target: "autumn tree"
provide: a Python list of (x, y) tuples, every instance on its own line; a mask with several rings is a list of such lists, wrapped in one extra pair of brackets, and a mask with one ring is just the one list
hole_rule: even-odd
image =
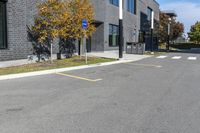
[(172, 35), (171, 36), (172, 40), (176, 40), (178, 37), (182, 36), (182, 35), (184, 31), (184, 27), (183, 23), (182, 23), (178, 21), (177, 22), (175, 21), (176, 22), (172, 24), (172, 34), (171, 32)]
[[(39, 4), (38, 7), (38, 13), (36, 17), (35, 18), (35, 22), (30, 31), (37, 32), (38, 37), (39, 35), (38, 40), (41, 44), (46, 44), (43, 42), (49, 41), (51, 45), (51, 56), (52, 54), (52, 46), (54, 39), (59, 38), (63, 40), (74, 39), (80, 39), (85, 36), (86, 37), (88, 37), (92, 35), (95, 30), (95, 26), (93, 25), (94, 17), (94, 11), (92, 3), (88, 0), (46, 0), (46, 1)], [(86, 30), (82, 30), (82, 19), (86, 19), (88, 23), (88, 26)]]
[(44, 44), (45, 41), (47, 41), (50, 43), (51, 49), (51, 62), (52, 60), (52, 47), (54, 39), (55, 39), (59, 36), (60, 28), (61, 30), (60, 23), (63, 13), (63, 11), (64, 7), (61, 0), (48, 0), (44, 2), (43, 2), (38, 5), (38, 13), (36, 17), (35, 18), (35, 23), (33, 27), (32, 28), (33, 31), (38, 33), (39, 37), (38, 38), (40, 43), (43, 44)]
[[(94, 21), (94, 11), (95, 13), (92, 3), (91, 4), (90, 0), (68, 0), (66, 1), (65, 2), (65, 7), (68, 9), (66, 10), (70, 15), (70, 17), (65, 19), (65, 23), (63, 23), (63, 29), (61, 32), (60, 37), (66, 39), (73, 39), (82, 40), (81, 42), (83, 41), (83, 37), (89, 37), (94, 33), (96, 29), (93, 23)], [(85, 19), (86, 19), (88, 23), (88, 25), (87, 29), (84, 30), (82, 27), (82, 20)], [(82, 49), (82, 44), (81, 47)]]
[(167, 14), (160, 12), (160, 26), (159, 30), (160, 36), (159, 36), (161, 43), (163, 43), (167, 42), (168, 31), (168, 27), (169, 19), (170, 18)]
[(192, 27), (191, 25), (190, 33), (189, 31), (188, 35), (190, 39), (190, 41), (192, 41), (198, 44), (200, 44), (200, 22), (196, 22)]
[(161, 12), (160, 15), (160, 26), (159, 30), (160, 36), (160, 40), (162, 43), (166, 43), (168, 40), (168, 24), (170, 24), (170, 38), (171, 40), (175, 40), (180, 36), (183, 34), (184, 30), (184, 26), (181, 22), (177, 21), (173, 18), (169, 18), (171, 17), (166, 14)]
[[(68, 13), (65, 13), (70, 15), (70, 17), (68, 18), (66, 17), (63, 22), (62, 25), (63, 29), (60, 34), (60, 36), (67, 39), (69, 38), (73, 38), (80, 39), (85, 35), (88, 37), (92, 35), (96, 29), (93, 23), (94, 21), (94, 9), (92, 3), (91, 4), (90, 0), (66, 0), (64, 5), (65, 5), (66, 10), (64, 10)], [(83, 30), (82, 27), (82, 20), (85, 19), (86, 19), (88, 23), (88, 26), (86, 30)]]

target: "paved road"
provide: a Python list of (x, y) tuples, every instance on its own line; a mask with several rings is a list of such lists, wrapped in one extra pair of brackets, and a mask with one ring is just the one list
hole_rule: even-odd
[(131, 63), (81, 70), (64, 73), (41, 76), (4, 81), (0, 81), (0, 133), (199, 133), (200, 131), (200, 80), (200, 55), (196, 54), (188, 54), (174, 53), (159, 57), (154, 57)]

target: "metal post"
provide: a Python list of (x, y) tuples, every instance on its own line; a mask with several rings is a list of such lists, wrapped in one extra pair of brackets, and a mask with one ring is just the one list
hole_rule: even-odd
[(151, 51), (153, 55), (154, 47), (153, 44), (154, 46), (153, 41), (153, 37), (154, 23), (154, 11), (152, 11), (151, 18)]
[[(84, 44), (86, 44), (85, 47), (85, 61), (87, 65), (88, 63), (88, 59), (87, 55), (88, 57), (87, 52), (87, 42)], [(85, 40), (87, 38), (86, 34), (86, 31), (84, 29), (84, 36)]]
[(153, 41), (154, 43), (153, 38), (153, 29), (151, 29), (151, 52), (155, 51), (154, 50)]
[(171, 28), (170, 21), (171, 23), (171, 18), (169, 18), (168, 29), (168, 40), (167, 51), (171, 50), (170, 49), (170, 36)]
[(82, 46), (83, 48), (83, 37), (81, 37), (80, 44), (80, 59), (82, 59), (82, 54), (83, 50)]
[(119, 59), (123, 58), (123, 47), (124, 43), (123, 34), (123, 0), (119, 0), (119, 41), (118, 39), (119, 45)]

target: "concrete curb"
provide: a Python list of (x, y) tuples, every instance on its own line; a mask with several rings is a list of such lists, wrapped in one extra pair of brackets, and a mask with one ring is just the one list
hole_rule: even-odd
[(51, 74), (56, 73), (70, 71), (75, 70), (79, 70), (83, 69), (92, 68), (103, 66), (106, 66), (118, 64), (132, 62), (137, 60), (118, 60), (120, 61), (116, 61), (103, 63), (88, 65), (79, 66), (75, 67), (63, 68), (58, 69), (46, 70), (42, 71), (30, 72), (27, 73), (13, 74), (0, 76), (0, 81), (3, 80), (7, 80), (21, 78), (36, 76)]

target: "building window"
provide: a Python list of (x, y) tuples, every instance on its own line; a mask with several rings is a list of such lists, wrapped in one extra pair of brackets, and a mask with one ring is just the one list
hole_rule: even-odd
[(150, 28), (150, 21), (146, 19), (148, 18), (148, 17), (146, 13), (140, 12), (140, 30), (144, 32), (149, 32)]
[(148, 7), (147, 10), (147, 19), (150, 23), (151, 22), (152, 14), (153, 9), (152, 11), (152, 9)]
[(140, 43), (144, 43), (145, 41), (145, 32), (143, 31), (139, 31), (139, 41)]
[(119, 0), (109, 0), (110, 2), (110, 4), (112, 4), (116, 6), (119, 6)]
[(0, 49), (4, 49), (7, 48), (7, 41), (6, 38), (7, 40), (7, 36), (6, 21), (6, 1), (4, 0), (0, 0)]
[(116, 25), (110, 24), (109, 27), (109, 45), (110, 47), (114, 47), (118, 46), (119, 32), (119, 27)]
[(127, 0), (127, 11), (131, 13), (136, 14), (136, 0)]

